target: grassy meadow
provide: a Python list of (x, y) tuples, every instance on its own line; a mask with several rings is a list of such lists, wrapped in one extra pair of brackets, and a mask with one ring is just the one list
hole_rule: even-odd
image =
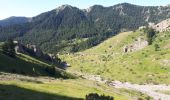
[[(15, 97), (15, 100), (68, 100), (81, 100), (85, 99), (85, 96), (90, 93), (97, 93), (102, 95), (103, 94), (108, 96), (112, 96), (117, 100), (132, 100), (135, 98), (143, 98), (147, 97), (147, 96), (135, 91), (125, 90), (121, 90), (113, 88), (110, 87), (104, 84), (100, 84), (93, 81), (90, 81), (77, 78), (78, 79), (62, 79), (65, 75), (63, 76), (62, 70), (59, 70), (56, 72), (61, 73), (59, 78), (49, 77), (49, 75), (44, 69), (47, 67), (51, 67), (50, 63), (42, 61), (42, 60), (23, 54), (17, 54), (16, 58), (13, 58), (3, 54), (0, 48), (0, 100), (13, 100)], [(6, 73), (8, 74), (3, 74)], [(11, 74), (14, 73), (16, 74)]]
[[(13, 79), (6, 78), (5, 80), (1, 79), (3, 77), (0, 77), (1, 81), (0, 82), (0, 99), (5, 100), (10, 100), (14, 98), (17, 100), (23, 100), (21, 99), (28, 100), (73, 100), (81, 100), (85, 99), (85, 96), (90, 93), (95, 93), (107, 95), (112, 96), (116, 99), (114, 100), (132, 100), (133, 98), (131, 97), (132, 93), (134, 97), (138, 97), (143, 98), (145, 97), (145, 95), (138, 93), (132, 92), (126, 93), (125, 90), (120, 90), (112, 88), (109, 87), (103, 84), (100, 84), (93, 81), (91, 81), (80, 79), (70, 79), (66, 80), (58, 79), (54, 79), (39, 77), (34, 77), (34, 78), (17, 75), (17, 79), (15, 75), (12, 75)], [(8, 78), (10, 76), (9, 74)]]
[[(92, 48), (78, 53), (66, 55), (59, 55), (62, 59), (67, 61), (67, 62), (72, 66), (68, 68), (68, 70), (73, 72), (77, 71), (79, 72), (93, 74), (100, 75), (105, 78), (109, 80), (119, 80), (123, 82), (129, 82), (141, 84), (149, 83), (158, 84), (162, 83), (163, 84), (170, 84), (170, 64), (165, 61), (170, 61), (170, 32), (158, 33), (157, 36), (152, 44), (140, 50), (132, 52), (126, 53), (123, 52), (123, 47), (131, 44), (139, 37), (146, 39), (146, 35), (143, 30), (138, 30), (134, 32), (127, 32), (121, 33), (115, 36)], [(155, 43), (159, 46), (158, 50), (155, 50)]]

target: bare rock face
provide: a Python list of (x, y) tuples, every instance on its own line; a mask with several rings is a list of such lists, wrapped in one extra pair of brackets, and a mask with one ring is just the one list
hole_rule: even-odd
[(164, 20), (157, 24), (151, 23), (153, 24), (151, 24), (148, 26), (156, 30), (157, 31), (162, 32), (166, 31), (170, 31), (170, 18), (165, 20)]
[(15, 51), (16, 53), (20, 53), (29, 54), (25, 49), (27, 48), (22, 44), (17, 41), (13, 41), (16, 46), (15, 47)]
[(144, 47), (148, 46), (148, 42), (142, 38), (139, 37), (135, 42), (129, 45), (124, 46), (123, 50), (125, 53), (130, 52), (132, 52), (143, 49)]

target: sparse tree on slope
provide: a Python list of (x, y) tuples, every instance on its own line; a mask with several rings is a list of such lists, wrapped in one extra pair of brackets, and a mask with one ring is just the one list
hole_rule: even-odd
[(3, 53), (11, 57), (15, 57), (15, 48), (14, 50), (15, 46), (15, 43), (14, 45), (13, 40), (8, 40), (3, 44), (2, 49)]
[(147, 40), (149, 45), (151, 45), (156, 35), (156, 33), (154, 29), (150, 28), (147, 28), (144, 30), (147, 35)]

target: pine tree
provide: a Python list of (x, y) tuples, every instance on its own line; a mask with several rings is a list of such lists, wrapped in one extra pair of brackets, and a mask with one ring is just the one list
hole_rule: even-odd
[(146, 28), (144, 31), (146, 34), (147, 32), (147, 40), (149, 45), (151, 45), (156, 35), (156, 33), (154, 29), (150, 28)]
[(3, 44), (2, 49), (3, 53), (11, 57), (15, 57), (15, 48), (14, 50), (15, 46), (15, 43), (14, 45), (13, 40), (9, 40), (7, 41)]

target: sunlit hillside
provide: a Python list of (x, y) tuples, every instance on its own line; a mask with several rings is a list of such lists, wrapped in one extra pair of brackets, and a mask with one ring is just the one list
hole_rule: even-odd
[[(69, 62), (71, 66), (68, 70), (72, 71), (76, 71), (86, 73), (96, 74), (101, 76), (110, 80), (119, 80), (124, 82), (128, 81), (130, 82), (142, 84), (147, 83), (155, 83), (153, 84), (164, 83), (169, 84), (170, 82), (169, 78), (170, 67), (169, 69), (170, 63), (169, 64), (170, 54), (170, 45), (169, 47), (170, 39), (170, 32), (168, 32), (158, 33), (157, 36), (152, 44), (152, 45), (147, 46), (142, 49), (131, 52), (129, 52), (125, 53), (123, 49), (126, 46), (133, 44), (138, 38), (142, 38), (146, 41), (146, 35), (143, 30), (139, 31), (139, 30), (135, 32), (127, 32), (121, 33), (117, 35), (90, 49), (78, 53), (67, 55), (62, 55), (61, 57), (65, 60)], [(155, 45), (159, 45), (156, 51)]]

